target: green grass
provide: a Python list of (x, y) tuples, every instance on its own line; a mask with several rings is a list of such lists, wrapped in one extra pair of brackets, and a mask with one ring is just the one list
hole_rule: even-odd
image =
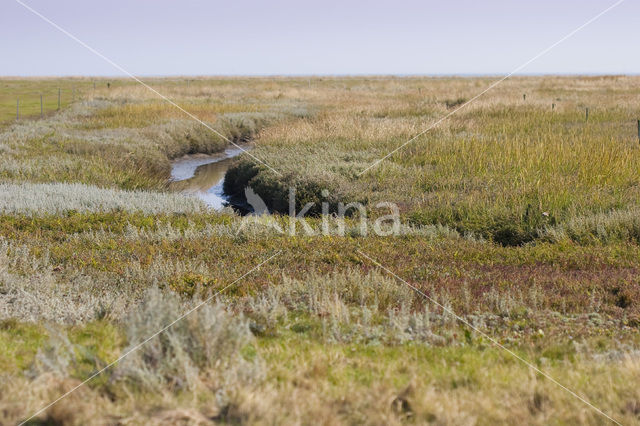
[[(0, 83), (0, 125), (5, 125), (16, 120), (16, 106), (18, 99), (20, 104), (20, 118), (27, 119), (40, 117), (41, 110), (40, 105), (40, 95), (42, 95), (44, 115), (50, 115), (58, 111), (58, 89), (60, 89), (60, 108), (64, 109), (74, 101), (90, 96), (93, 92), (93, 80), (88, 78), (61, 78), (39, 79), (1, 78)], [(95, 86), (99, 89), (107, 83), (103, 80), (97, 80)]]
[[(226, 141), (127, 80), (99, 80), (94, 94), (91, 79), (1, 79), (0, 181), (16, 185), (35, 182), (23, 203), (41, 207), (0, 214), (0, 369), (7, 384), (0, 392), (0, 423), (16, 423), (122, 354), (149, 328), (175, 317), (202, 298), (221, 290), (275, 253), (282, 253), (223, 292), (215, 301), (225, 306), (221, 317), (194, 316), (147, 348), (132, 369), (120, 364), (38, 418), (58, 425), (99, 421), (177, 423), (187, 418), (233, 423), (352, 423), (603, 424), (601, 416), (494, 345), (487, 337), (463, 325), (358, 254), (360, 250), (625, 424), (636, 422), (640, 398), (637, 388), (640, 303), (636, 272), (640, 269), (639, 158), (636, 123), (640, 110), (637, 77), (532, 77), (511, 79), (361, 176), (361, 171), (491, 83), (486, 78), (351, 78), (294, 78), (149, 79), (149, 83), (235, 142), (255, 141), (254, 155), (283, 173), (279, 176), (251, 157), (241, 156), (228, 176), (225, 188), (238, 193), (248, 184), (277, 210), (285, 210), (289, 184), (297, 187), (299, 208), (308, 201), (363, 202), (375, 219), (378, 200), (398, 203), (402, 221), (420, 231), (389, 238), (350, 232), (343, 236), (280, 235), (264, 221), (245, 228), (237, 215), (169, 206), (144, 212), (132, 200), (125, 208), (69, 207), (71, 200), (43, 196), (54, 182), (86, 183), (90, 201), (110, 190), (144, 189), (163, 203), (172, 160), (185, 154), (218, 152), (228, 146)], [(224, 346), (240, 335), (248, 338), (214, 364), (206, 349), (213, 340)], [(25, 120), (10, 129), (17, 95), (25, 99)], [(83, 100), (71, 106), (66, 95), (74, 84)], [(39, 120), (39, 93), (44, 92), (48, 116)], [(63, 112), (55, 113), (58, 86), (63, 89)], [(68, 363), (64, 336), (68, 337), (75, 361)], [(308, 223), (319, 230), (323, 219), (314, 216)], [(287, 217), (275, 216), (274, 221), (286, 227)], [(356, 227), (358, 217), (351, 217), (346, 227)], [(584, 120), (584, 107), (590, 107), (589, 122)]]
[[(244, 401), (227, 414), (227, 422), (235, 418), (258, 421), (272, 419), (286, 421), (308, 419), (320, 415), (335, 422), (353, 423), (366, 414), (422, 422), (431, 421), (452, 422), (468, 416), (483, 418), (482, 423), (507, 422), (515, 416), (536, 423), (550, 421), (600, 423), (600, 416), (541, 377), (530, 372), (507, 353), (480, 340), (442, 347), (410, 343), (398, 346), (332, 343), (301, 333), (281, 329), (278, 337), (258, 337), (255, 351), (266, 363), (266, 383), (270, 383), (272, 396), (259, 397), (267, 406)], [(524, 338), (513, 350), (590, 400), (599, 402), (599, 407), (621, 420), (633, 421), (633, 413), (629, 411), (629, 401), (636, 397), (633, 381), (624, 378), (636, 377), (638, 373), (636, 364), (598, 363), (566, 346), (536, 343)], [(71, 374), (81, 379), (121, 353), (125, 347), (124, 333), (103, 321), (68, 330), (69, 340), (76, 347), (78, 362)], [(95, 407), (103, 408), (98, 396), (104, 388), (111, 398), (122, 398), (124, 404), (112, 412), (117, 417), (159, 402), (154, 393), (121, 386), (112, 369), (89, 384), (93, 393), (83, 395), (96, 401), (92, 415), (96, 415)], [(45, 332), (26, 332), (31, 326), (14, 323), (10, 343), (20, 352), (27, 355), (20, 359), (25, 363), (35, 357), (35, 349), (47, 341)], [(213, 403), (204, 393), (198, 402), (176, 389), (169, 401), (165, 395), (163, 405), (204, 412), (206, 406)], [(75, 407), (74, 414), (65, 414), (67, 422), (87, 415), (76, 402), (65, 401), (61, 405)], [(12, 354), (0, 356), (0, 361), (11, 369), (16, 367)], [(600, 352), (616, 347), (615, 341), (600, 339)], [(126, 400), (133, 397), (140, 405), (134, 408)], [(144, 417), (153, 415), (154, 408), (142, 412)], [(51, 410), (49, 416), (55, 418), (63, 414)], [(260, 392), (247, 385), (245, 392)]]
[[(344, 111), (320, 116), (312, 120), (279, 127), (261, 137), (255, 153), (277, 169), (285, 171), (286, 178), (279, 177), (249, 157), (233, 172), (238, 176), (228, 187), (251, 185), (278, 209), (286, 205), (286, 185), (293, 183), (309, 192), (308, 200), (320, 202), (322, 189), (328, 188), (334, 197), (350, 200), (367, 201), (371, 207), (378, 201), (391, 201), (402, 204), (407, 220), (420, 225), (437, 224), (447, 225), (463, 233), (474, 233), (507, 245), (522, 244), (539, 238), (543, 228), (566, 223), (577, 217), (635, 208), (639, 188), (636, 171), (640, 165), (636, 123), (640, 110), (636, 103), (622, 108), (617, 106), (592, 112), (589, 122), (584, 122), (578, 106), (572, 103), (558, 111), (545, 111), (542, 105), (527, 106), (511, 101), (496, 105), (476, 106), (459, 113), (447, 123), (419, 138), (358, 178), (358, 173), (409, 139), (434, 120), (430, 115), (421, 119), (422, 125), (405, 112), (387, 119), (384, 130), (376, 131), (376, 120), (365, 110), (358, 123)], [(330, 126), (337, 128), (328, 142), (322, 130)], [(292, 135), (301, 135), (298, 143), (283, 142)], [(596, 155), (599, 161), (588, 161), (591, 155)], [(406, 108), (399, 100), (398, 108)]]
[(14, 320), (4, 320), (0, 325), (0, 339), (2, 351), (0, 353), (0, 368), (7, 373), (18, 373), (28, 368), (32, 362), (38, 349), (42, 346), (46, 339), (44, 329), (41, 325), (29, 324), (22, 324)]

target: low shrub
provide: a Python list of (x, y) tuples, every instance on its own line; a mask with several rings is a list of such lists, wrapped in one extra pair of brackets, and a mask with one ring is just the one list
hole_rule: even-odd
[(219, 304), (204, 304), (192, 312), (187, 309), (196, 303), (183, 305), (177, 295), (152, 288), (147, 291), (145, 299), (141, 306), (133, 312), (126, 322), (129, 346), (125, 351), (133, 350), (118, 366), (112, 380), (123, 380), (137, 387), (149, 390), (193, 390), (207, 388), (224, 398), (237, 387), (261, 379), (264, 372), (260, 359), (255, 356), (248, 356), (248, 348), (253, 340), (248, 321), (241, 316), (229, 313)]

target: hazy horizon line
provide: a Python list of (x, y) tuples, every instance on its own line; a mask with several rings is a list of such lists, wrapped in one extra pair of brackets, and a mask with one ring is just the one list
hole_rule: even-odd
[[(139, 74), (135, 77), (146, 78), (324, 78), (360, 78), (364, 77), (373, 78), (421, 78), (458, 77), (462, 78), (485, 77), (503, 77), (509, 73), (402, 73), (346, 73), (324, 74), (293, 74), (280, 73), (276, 74)], [(514, 74), (509, 78), (528, 77), (610, 77), (640, 76), (640, 72), (585, 72), (575, 73), (553, 72), (543, 73), (524, 73)], [(0, 79), (35, 78), (92, 78), (131, 79), (128, 75), (86, 74), (32, 75), (0, 75)]]

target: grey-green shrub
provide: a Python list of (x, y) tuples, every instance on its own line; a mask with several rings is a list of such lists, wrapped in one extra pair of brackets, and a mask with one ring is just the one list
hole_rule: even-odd
[(0, 213), (11, 214), (30, 214), (34, 215), (53, 214), (58, 214), (70, 211), (87, 212), (121, 211), (134, 212), (142, 212), (147, 214), (170, 213), (194, 213), (206, 211), (206, 206), (197, 198), (175, 193), (144, 191), (130, 191), (115, 189), (100, 188), (95, 186), (76, 183), (48, 183), (44, 184), (24, 183), (19, 184), (7, 183), (0, 183)]
[[(221, 304), (204, 304), (175, 323), (192, 305), (185, 306), (176, 295), (153, 288), (146, 292), (144, 302), (134, 311), (126, 322), (129, 345), (125, 352), (134, 349), (118, 366), (113, 379), (126, 381), (143, 389), (160, 391), (165, 390), (191, 390), (207, 388), (224, 398), (238, 386), (261, 380), (263, 376), (263, 364), (257, 356), (252, 357), (245, 355), (253, 340), (248, 321), (240, 315), (230, 314)], [(173, 323), (169, 328), (146, 342), (148, 338)]]
[(570, 240), (582, 244), (604, 243), (617, 242), (640, 242), (640, 209), (636, 208), (631, 208), (622, 210), (616, 210), (571, 218), (560, 224), (552, 227), (548, 227), (541, 231), (541, 238), (550, 242), (557, 242)]

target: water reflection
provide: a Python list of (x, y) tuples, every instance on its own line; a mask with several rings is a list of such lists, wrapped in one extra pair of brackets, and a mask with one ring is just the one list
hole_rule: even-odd
[(227, 149), (222, 155), (208, 156), (200, 156), (184, 158), (175, 162), (172, 167), (172, 180), (175, 182), (171, 185), (176, 189), (195, 195), (211, 207), (217, 210), (221, 209), (228, 204), (228, 198), (223, 192), (223, 184), (225, 175), (228, 169), (233, 162), (233, 158), (243, 152), (241, 149), (235, 148)]

